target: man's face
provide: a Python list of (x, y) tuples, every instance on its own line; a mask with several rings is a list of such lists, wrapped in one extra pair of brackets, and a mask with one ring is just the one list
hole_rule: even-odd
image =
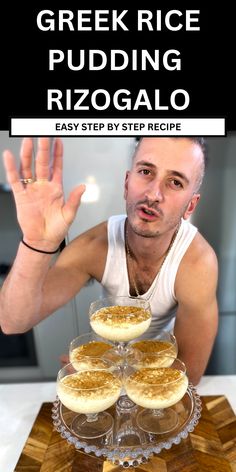
[(192, 214), (198, 202), (200, 195), (195, 192), (196, 186), (202, 171), (203, 163), (203, 155), (200, 146), (189, 139), (183, 138), (143, 138), (136, 153), (131, 170), (127, 173), (125, 183), (125, 192), (126, 206), (128, 218), (130, 224), (135, 233), (145, 237), (154, 237), (159, 234), (162, 234), (176, 227), (182, 217), (186, 219)]

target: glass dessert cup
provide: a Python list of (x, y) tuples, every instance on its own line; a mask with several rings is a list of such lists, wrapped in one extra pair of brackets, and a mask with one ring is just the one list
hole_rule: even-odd
[(86, 370), (83, 359), (80, 370), (78, 361), (75, 370), (71, 363), (68, 364), (59, 371), (57, 378), (57, 394), (62, 404), (72, 412), (79, 413), (74, 418), (71, 427), (71, 431), (77, 435), (86, 439), (97, 438), (107, 434), (112, 430), (114, 421), (112, 415), (105, 411), (115, 403), (119, 398), (122, 386), (120, 369), (115, 364), (108, 360), (99, 358), (95, 358), (89, 357), (89, 366)]
[(144, 408), (137, 414), (137, 423), (140, 429), (146, 432), (154, 434), (163, 434), (171, 431), (177, 427), (178, 423), (178, 415), (175, 410), (171, 407), (180, 401), (186, 393), (188, 386), (188, 380), (186, 374), (186, 368), (183, 362), (176, 358), (165, 355), (163, 356), (157, 354), (147, 355), (144, 354), (144, 358), (135, 365), (127, 365), (124, 380), (126, 392), (129, 398), (136, 404)]
[(103, 338), (113, 342), (117, 353), (124, 356), (129, 352), (128, 343), (132, 340), (142, 335), (149, 328), (151, 321), (151, 311), (150, 304), (145, 300), (138, 298), (133, 298), (121, 296), (112, 296), (92, 302), (89, 310), (90, 324), (94, 332)]
[(77, 369), (77, 366), (81, 369), (84, 361), (86, 369), (89, 365), (89, 357), (102, 357), (111, 361), (119, 365), (122, 360), (120, 356), (114, 351), (114, 345), (103, 339), (91, 331), (91, 332), (80, 335), (71, 341), (69, 348), (69, 362), (73, 365), (74, 369)]
[(145, 335), (138, 339), (131, 342), (132, 348), (140, 350), (143, 354), (152, 354), (165, 355), (173, 357), (177, 357), (178, 351), (177, 341), (175, 336), (170, 332), (162, 330), (158, 332), (154, 339), (149, 338), (145, 339)]

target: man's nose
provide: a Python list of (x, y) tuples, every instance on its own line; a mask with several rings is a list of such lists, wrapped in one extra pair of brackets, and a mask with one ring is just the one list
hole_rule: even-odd
[(164, 198), (163, 191), (161, 184), (159, 181), (154, 181), (156, 182), (151, 182), (147, 188), (145, 194), (146, 198), (151, 201), (155, 201), (162, 202)]

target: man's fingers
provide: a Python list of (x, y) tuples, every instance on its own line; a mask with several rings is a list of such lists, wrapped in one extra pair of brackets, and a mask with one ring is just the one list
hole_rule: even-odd
[(63, 215), (65, 220), (68, 225), (72, 223), (76, 215), (76, 213), (80, 204), (81, 198), (86, 189), (86, 185), (82, 184), (79, 186), (71, 192), (66, 203), (65, 204), (63, 208)]
[(38, 141), (38, 146), (36, 156), (35, 165), (35, 169), (36, 179), (49, 179), (50, 177), (50, 153), (51, 143), (49, 138), (39, 138)]
[(55, 182), (60, 184), (62, 181), (63, 161), (62, 157), (63, 155), (63, 145), (61, 139), (57, 138), (54, 142), (53, 157), (54, 155), (53, 167), (53, 171), (52, 180)]
[(20, 152), (20, 162), (21, 160), (20, 169), (20, 174), (22, 178), (32, 178), (33, 173), (32, 168), (32, 160), (33, 146), (33, 142), (31, 138), (24, 138), (22, 141)]
[(15, 192), (19, 192), (23, 190), (23, 186), (21, 182), (20, 181), (20, 177), (16, 166), (16, 162), (14, 157), (12, 153), (8, 150), (7, 150), (3, 152), (3, 160), (6, 173), (7, 180), (11, 187), (14, 193)]

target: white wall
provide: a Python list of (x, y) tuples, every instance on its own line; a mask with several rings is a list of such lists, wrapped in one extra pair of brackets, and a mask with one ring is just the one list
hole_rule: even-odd
[(21, 138), (9, 138), (9, 133), (6, 131), (0, 131), (0, 183), (6, 183), (5, 171), (4, 170), (2, 158), (2, 154), (5, 149), (9, 149), (17, 156), (19, 156), (19, 152), (21, 140)]

